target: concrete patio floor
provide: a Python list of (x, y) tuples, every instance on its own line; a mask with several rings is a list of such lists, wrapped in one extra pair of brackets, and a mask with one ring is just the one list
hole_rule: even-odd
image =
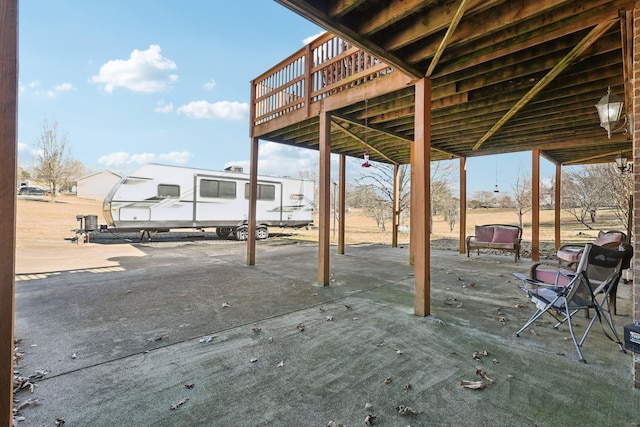
[[(407, 263), (409, 249), (377, 245), (348, 246), (344, 256), (331, 252), (332, 285), (317, 287), (317, 245), (308, 243), (288, 243), (275, 239), (258, 243), (257, 266), (247, 267), (244, 243), (213, 238), (127, 244), (91, 242), (86, 248), (124, 246), (145, 256), (112, 257), (104, 268), (58, 269), (36, 275), (20, 274), (16, 283), (16, 337), (24, 354), (18, 369), (24, 377), (40, 370), (51, 371), (38, 380), (34, 392), (19, 391), (17, 400), (38, 399), (39, 404), (22, 408), (23, 426), (52, 426), (59, 417), (69, 426), (324, 426), (332, 421), (347, 426), (364, 425), (366, 415), (375, 415), (374, 426), (541, 426), (582, 425), (631, 426), (640, 424), (640, 391), (632, 388), (631, 355), (620, 352), (596, 325), (582, 349), (588, 364), (580, 364), (567, 330), (555, 331), (551, 322), (542, 322), (518, 338), (514, 334), (534, 310), (511, 273), (529, 271), (531, 261), (514, 262), (510, 254), (465, 257), (454, 252), (432, 251), (432, 317), (422, 318), (413, 315), (413, 269)], [(619, 285), (617, 328), (631, 322), (630, 285)], [(482, 370), (494, 381), (480, 391), (460, 387), (461, 380), (480, 380), (475, 371)], [(401, 416), (396, 407), (409, 405), (417, 414)], [(583, 318), (578, 318), (579, 331), (587, 325)]]

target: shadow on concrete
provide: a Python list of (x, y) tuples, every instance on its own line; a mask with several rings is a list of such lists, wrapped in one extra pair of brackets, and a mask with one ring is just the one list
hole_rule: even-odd
[[(511, 256), (480, 255), (469, 258), (450, 252), (432, 250), (431, 316), (424, 318), (413, 316), (413, 269), (407, 264), (408, 249), (374, 245), (348, 246), (345, 255), (331, 254), (331, 282), (329, 287), (317, 287), (317, 245), (308, 243), (258, 242), (257, 266), (247, 267), (244, 242), (209, 240), (135, 244), (146, 256), (119, 259), (120, 270), (63, 272), (16, 283), (16, 336), (24, 353), (19, 369), (23, 376), (44, 369), (52, 371), (39, 380), (33, 395), (19, 391), (17, 399), (38, 398), (42, 404), (22, 410), (29, 425), (52, 425), (57, 416), (65, 418), (67, 425), (242, 426), (326, 426), (331, 420), (346, 425), (362, 425), (368, 413), (377, 417), (375, 425), (448, 426), (482, 426), (632, 425), (640, 421), (638, 391), (631, 387), (631, 354), (624, 354), (596, 327), (583, 348), (588, 364), (581, 364), (566, 331), (553, 329), (551, 322), (542, 321), (531, 334), (517, 338), (514, 334), (534, 310), (511, 273), (529, 270), (530, 261), (513, 262)], [(631, 322), (630, 285), (620, 285), (618, 327)], [(461, 388), (461, 380), (481, 380), (476, 371), (483, 370), (492, 380), (483, 391)], [(397, 406), (410, 406), (417, 414), (400, 415)]]

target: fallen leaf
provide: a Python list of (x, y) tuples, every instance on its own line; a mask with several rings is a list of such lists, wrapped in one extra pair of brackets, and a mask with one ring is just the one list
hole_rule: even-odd
[(406, 416), (417, 415), (417, 413), (415, 410), (408, 406), (402, 405), (400, 405), (396, 407), (396, 409), (400, 415)]
[(480, 353), (481, 352), (475, 351), (472, 354), (472, 359), (480, 361), (481, 360)]
[(222, 308), (227, 308), (231, 307), (230, 304), (229, 304), (225, 302), (226, 303), (222, 303)]
[(353, 307), (349, 304), (345, 304), (345, 308), (347, 309), (351, 309)]
[(532, 335), (537, 336), (538, 336), (537, 331), (536, 333), (535, 329), (531, 328), (530, 330), (529, 328), (529, 331)]
[(300, 332), (304, 331), (305, 327), (303, 323), (299, 323), (296, 327)]
[(190, 397), (185, 397), (177, 403), (173, 405), (170, 406), (171, 411), (172, 410), (176, 410), (181, 406), (185, 404), (185, 403), (189, 401)]
[(184, 386), (188, 389), (193, 389), (195, 385), (194, 383), (190, 383), (188, 384), (184, 384)]
[(314, 293), (310, 296), (317, 296), (320, 294), (316, 293)]
[(364, 421), (365, 425), (369, 425), (369, 426), (373, 425), (377, 417), (369, 414), (369, 415), (366, 416)]
[(333, 316), (326, 316), (326, 321), (332, 321), (334, 320)]
[(250, 363), (254, 363), (257, 362), (258, 359), (256, 358), (252, 358), (251, 360), (250, 358)]
[(59, 417), (55, 419), (55, 426), (57, 427), (66, 425), (65, 424), (65, 419), (61, 417)]
[(525, 306), (524, 304), (518, 303), (520, 304), (516, 304), (515, 307), (518, 308), (524, 308)]
[(323, 305), (319, 307), (319, 310), (322, 312), (324, 312), (326, 309), (324, 305)]
[(367, 410), (371, 410), (371, 411), (375, 410), (374, 406), (372, 404), (368, 403), (366, 403), (364, 409)]
[(346, 427), (343, 424), (334, 422), (335, 421), (331, 421), (324, 427)]
[(498, 360), (494, 358), (493, 360), (492, 358), (492, 363), (496, 364), (500, 362)]
[(384, 381), (385, 384), (390, 384), (392, 381), (392, 377), (388, 376), (390, 377), (387, 377)]
[(281, 361), (277, 364), (277, 367), (282, 367), (284, 366), (284, 362), (283, 360)]
[(405, 392), (409, 391), (412, 387), (412, 385), (408, 383), (403, 387), (403, 389)]
[(166, 334), (161, 334), (163, 335), (157, 335), (153, 337), (147, 339), (148, 342), (156, 342), (161, 340), (167, 336)]
[(477, 390), (481, 390), (486, 388), (486, 384), (482, 381), (472, 381), (465, 380), (461, 381), (461, 387), (466, 388)]
[(490, 383), (494, 383), (494, 380), (490, 378), (484, 370), (477, 369), (479, 370), (476, 371), (476, 375), (480, 376), (481, 378), (486, 379)]
[(76, 359), (77, 358), (77, 354), (74, 352), (71, 356), (72, 359)]
[(400, 349), (396, 349), (396, 353), (399, 354), (403, 354), (403, 353)]
[(475, 288), (476, 286), (477, 288), (477, 286), (476, 282), (472, 282), (468, 285)]
[(252, 330), (254, 333), (258, 333), (262, 331), (262, 329), (258, 327), (254, 327), (253, 329), (252, 327)]
[(213, 337), (214, 336), (207, 336), (200, 339), (199, 340), (200, 343), (208, 343), (212, 341)]
[(16, 407), (16, 411), (20, 411), (26, 407), (31, 406), (39, 405), (40, 403), (41, 402), (37, 399), (27, 399), (26, 401), (22, 402), (18, 405)]

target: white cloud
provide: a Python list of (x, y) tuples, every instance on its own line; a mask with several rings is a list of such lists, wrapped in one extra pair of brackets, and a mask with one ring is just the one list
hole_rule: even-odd
[(188, 118), (203, 119), (243, 120), (248, 117), (249, 107), (247, 103), (243, 103), (227, 101), (221, 101), (212, 103), (202, 100), (200, 101), (194, 101), (179, 107), (176, 112), (187, 115)]
[(44, 91), (36, 91), (37, 94), (50, 98), (55, 98), (59, 95), (63, 93), (76, 90), (71, 83), (63, 83), (52, 87), (54, 88)]
[(34, 80), (36, 81), (33, 81), (28, 84), (29, 88), (36, 88), (40, 85), (40, 81), (38, 80)]
[(302, 42), (305, 46), (310, 43), (317, 38), (325, 33), (325, 31), (322, 31), (314, 35), (307, 37), (306, 38), (302, 40)]
[(204, 89), (209, 91), (214, 89), (216, 85), (216, 84), (215, 80), (211, 79), (211, 80), (203, 85), (203, 87)]
[(129, 158), (129, 154), (125, 152), (116, 152), (105, 155), (101, 156), (98, 160), (99, 164), (107, 167), (113, 169), (118, 169), (124, 166), (127, 162)]
[(171, 73), (178, 68), (175, 62), (161, 55), (161, 49), (159, 45), (150, 45), (149, 49), (142, 51), (134, 49), (128, 60), (117, 59), (109, 61), (101, 66), (98, 74), (91, 77), (90, 82), (103, 85), (104, 90), (108, 93), (112, 93), (116, 88), (121, 87), (136, 92), (144, 92), (148, 93), (164, 91), (170, 88), (171, 84), (178, 80), (178, 74)]
[(18, 152), (26, 150), (28, 148), (28, 144), (22, 142), (18, 142), (17, 146)]
[(115, 152), (102, 156), (98, 159), (98, 163), (108, 168), (120, 170), (128, 166), (136, 166), (151, 162), (161, 161), (165, 163), (182, 164), (186, 164), (193, 155), (189, 152), (185, 151), (179, 152), (174, 152), (164, 153), (158, 154), (145, 152), (143, 153), (132, 154), (125, 152)]
[(158, 157), (160, 161), (173, 163), (178, 164), (186, 164), (192, 156), (192, 154), (186, 151), (179, 152), (175, 152), (164, 153), (159, 155)]
[(156, 107), (153, 111), (160, 113), (169, 113), (174, 110), (174, 105), (171, 103), (166, 103), (163, 98), (156, 103)]
[[(301, 172), (312, 171), (314, 174), (318, 169), (318, 151), (309, 149), (299, 148), (272, 142), (265, 142), (260, 144), (259, 149), (258, 171), (260, 175), (275, 176), (284, 176), (299, 177)], [(233, 166), (242, 166), (247, 173), (250, 165), (248, 160), (242, 160), (240, 161), (232, 161), (225, 163), (224, 167)]]
[(156, 161), (157, 157), (159, 156), (155, 155), (157, 154), (144, 152), (144, 153), (135, 154), (131, 155), (129, 160), (128, 163), (144, 164), (147, 163)]

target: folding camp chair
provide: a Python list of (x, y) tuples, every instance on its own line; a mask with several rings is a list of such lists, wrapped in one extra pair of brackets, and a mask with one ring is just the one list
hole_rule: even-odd
[[(581, 361), (586, 363), (581, 350), (583, 344), (597, 319), (601, 322), (603, 331), (607, 337), (618, 344), (620, 350), (624, 351), (621, 341), (618, 336), (613, 323), (608, 296), (612, 288), (616, 286), (620, 276), (620, 272), (624, 251), (615, 251), (590, 244), (586, 244), (576, 271), (559, 270), (553, 283), (540, 282), (517, 272), (513, 275), (524, 281), (526, 286), (521, 287), (536, 305), (536, 311), (520, 330), (515, 333), (517, 337), (546, 313), (552, 315), (557, 321), (553, 328), (557, 328), (565, 321), (568, 325), (570, 334)], [(595, 313), (579, 341), (576, 336), (572, 319), (573, 315), (579, 311), (593, 309)], [(603, 319), (613, 334), (613, 338), (608, 334), (604, 327)]]

